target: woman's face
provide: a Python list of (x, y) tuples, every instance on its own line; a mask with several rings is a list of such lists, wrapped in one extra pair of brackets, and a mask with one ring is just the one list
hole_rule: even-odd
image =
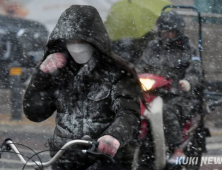
[(69, 40), (67, 41), (66, 42), (66, 46), (69, 52), (72, 57), (76, 62), (76, 63), (81, 64), (85, 64), (91, 59), (93, 55), (94, 49), (90, 44), (84, 41), (78, 40)]

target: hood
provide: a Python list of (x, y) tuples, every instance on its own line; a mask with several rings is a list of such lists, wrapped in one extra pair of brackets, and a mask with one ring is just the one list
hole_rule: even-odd
[(160, 36), (160, 32), (163, 31), (176, 31), (177, 35), (177, 38), (183, 37), (184, 36), (185, 22), (182, 16), (177, 13), (178, 12), (173, 11), (169, 11), (167, 12), (163, 12), (156, 22), (156, 24), (158, 28), (158, 36)]
[[(53, 42), (64, 40), (80, 40), (85, 41), (89, 43), (95, 47), (102, 53), (104, 57), (102, 61), (106, 61), (107, 63), (119, 68), (119, 70), (124, 70), (131, 74), (137, 83), (139, 89), (141, 86), (135, 70), (129, 66), (127, 62), (117, 55), (111, 51), (111, 42), (109, 38), (108, 34), (101, 18), (98, 12), (95, 8), (91, 6), (79, 5), (73, 5), (63, 12), (59, 19), (57, 24), (52, 32), (49, 37), (47, 45), (48, 49), (50, 48), (50, 45), (53, 45)], [(145, 100), (144, 100), (142, 92), (139, 90), (141, 100), (145, 105)], [(50, 53), (47, 49), (43, 59)], [(105, 58), (109, 56), (109, 59)]]
[(102, 20), (98, 12), (95, 8), (91, 6), (79, 5), (73, 5), (63, 12), (59, 19), (57, 24), (52, 32), (49, 37), (49, 39), (47, 44), (48, 48), (52, 42), (60, 40), (71, 40), (75, 39), (85, 41), (89, 43), (95, 47), (101, 52), (107, 55), (109, 55), (111, 50), (109, 37)]

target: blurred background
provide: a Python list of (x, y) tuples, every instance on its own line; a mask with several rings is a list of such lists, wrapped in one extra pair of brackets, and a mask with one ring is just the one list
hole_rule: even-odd
[[(46, 0), (42, 1), (36, 0), (0, 0), (0, 142), (9, 137), (18, 142), (27, 144), (37, 150), (47, 149), (44, 145), (48, 137), (52, 135), (54, 126), (54, 116), (44, 122), (38, 124), (31, 122), (24, 117), (22, 111), (22, 96), (31, 76), (33, 69), (43, 56), (44, 50), (44, 46), (50, 33), (53, 29), (63, 11), (74, 4), (87, 5), (93, 5), (99, 12), (104, 22), (112, 41), (113, 50), (134, 65), (149, 41), (155, 38), (156, 34), (155, 22), (161, 12), (162, 7), (169, 4), (186, 5), (191, 5), (197, 7), (202, 13), (203, 18), (202, 22), (203, 64), (205, 70), (206, 86), (206, 91), (214, 92), (218, 98), (222, 98), (222, 6), (222, 0), (151, 0), (144, 5), (139, 13), (136, 9), (130, 11), (127, 5), (114, 6), (121, 0)], [(222, 124), (221, 107), (217, 107), (208, 117), (206, 124), (210, 129), (213, 137), (207, 140), (208, 155), (218, 155), (222, 156)], [(186, 33), (194, 45), (198, 48), (198, 25), (196, 15), (193, 11), (177, 9), (178, 13), (184, 16), (186, 23)], [(2, 159), (0, 159), (0, 170), (14, 169), (18, 169), (18, 160), (12, 155), (8, 154)], [(202, 170), (211, 168), (221, 169), (215, 165), (202, 167)], [(146, 18), (140, 19), (140, 13), (146, 14)], [(130, 15), (137, 16), (135, 20), (130, 20)], [(143, 29), (139, 29), (137, 25), (143, 25)], [(25, 153), (30, 154), (28, 150), (22, 149)], [(47, 153), (42, 156), (47, 159)], [(123, 15), (125, 17), (114, 18)]]

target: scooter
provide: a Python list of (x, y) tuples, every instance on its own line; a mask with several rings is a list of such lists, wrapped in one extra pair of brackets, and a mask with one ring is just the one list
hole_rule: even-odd
[[(164, 128), (163, 121), (163, 106), (164, 102), (162, 96), (169, 95), (173, 96), (181, 95), (182, 91), (181, 92), (174, 89), (171, 84), (172, 84), (173, 80), (169, 80), (164, 77), (159, 76), (145, 73), (139, 75), (139, 79), (144, 87), (143, 89), (146, 93), (145, 94), (145, 98), (148, 108), (147, 110), (142, 103), (141, 106), (141, 112), (142, 120), (139, 138), (141, 142), (137, 149), (134, 162), (138, 162), (133, 168), (140, 170), (148, 168), (158, 170), (169, 169), (173, 167), (173, 166), (166, 164), (167, 156), (171, 156), (172, 152), (165, 144)], [(204, 126), (204, 122), (202, 118), (203, 113), (198, 114), (190, 120), (187, 120), (183, 128), (183, 141), (181, 145), (183, 149), (186, 156), (194, 159), (194, 164), (185, 165), (186, 168), (190, 170), (193, 169), (198, 170), (200, 163), (202, 154), (205, 150), (205, 137), (209, 136), (209, 132)], [(178, 166), (174, 168), (181, 168), (181, 166)], [(141, 151), (144, 154), (140, 154)]]
[[(166, 147), (165, 142), (163, 120), (163, 98), (160, 96), (167, 95), (181, 95), (180, 91), (173, 89), (171, 85), (173, 81), (160, 76), (149, 74), (141, 74), (139, 76), (140, 80), (144, 87), (144, 91), (146, 92), (145, 99), (149, 108), (147, 110), (141, 103), (141, 111), (142, 121), (140, 133), (139, 138), (142, 141), (135, 154), (134, 169), (144, 169), (143, 166), (144, 164), (146, 168), (158, 170), (169, 169), (181, 169), (181, 166), (173, 167), (169, 166), (166, 162), (167, 158), (172, 152)], [(195, 163), (185, 165), (185, 168), (189, 170), (198, 170), (199, 168), (202, 154), (206, 149), (205, 142), (205, 138), (211, 134), (208, 129), (204, 127), (204, 120), (207, 113), (202, 110), (193, 119), (187, 120), (183, 128), (183, 141), (181, 145), (187, 157), (192, 157), (196, 158)], [(199, 39), (199, 59), (201, 63), (202, 59), (202, 21), (201, 14), (198, 9), (192, 6), (166, 5), (162, 10), (163, 13), (167, 8), (186, 9), (190, 9), (196, 11), (197, 13), (199, 28), (198, 41)], [(148, 152), (141, 157), (140, 156), (140, 150)]]

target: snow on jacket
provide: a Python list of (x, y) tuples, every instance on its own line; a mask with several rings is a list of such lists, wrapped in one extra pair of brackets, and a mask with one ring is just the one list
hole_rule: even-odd
[[(90, 6), (84, 6), (73, 5), (64, 12), (59, 19), (57, 25), (50, 35), (45, 55), (43, 61), (51, 53), (59, 51), (65, 53), (68, 59), (66, 67), (62, 69), (55, 75), (44, 74), (39, 68), (40, 64), (36, 68), (36, 70), (26, 91), (23, 104), (24, 112), (28, 119), (37, 122), (41, 122), (48, 118), (57, 110), (56, 121), (56, 126), (53, 138), (50, 143), (50, 148), (57, 149), (61, 148), (69, 139), (80, 139), (85, 135), (90, 135), (94, 140), (104, 135), (110, 135), (114, 137), (120, 142), (121, 146), (115, 157), (116, 160), (127, 161), (131, 161), (133, 157), (134, 147), (131, 147), (131, 143), (137, 135), (140, 123), (140, 109), (138, 80), (130, 73), (125, 65), (118, 62), (119, 58), (112, 53), (110, 47), (110, 41), (108, 35), (97, 10)], [(96, 50), (91, 60), (86, 64), (81, 66), (74, 62), (70, 55), (62, 44), (64, 44), (64, 40), (69, 40), (74, 39), (85, 41), (94, 46)], [(68, 156), (69, 160), (72, 157)]]

